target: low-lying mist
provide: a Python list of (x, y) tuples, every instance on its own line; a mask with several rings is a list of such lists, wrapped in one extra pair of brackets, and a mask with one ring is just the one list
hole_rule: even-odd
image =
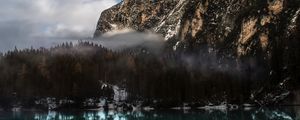
[(120, 50), (138, 47), (143, 47), (155, 53), (159, 53), (163, 49), (164, 43), (166, 41), (164, 41), (162, 36), (158, 34), (149, 32), (139, 32), (129, 29), (124, 29), (122, 30), (114, 31), (103, 34), (101, 37), (95, 38), (96, 43), (103, 45), (105, 47), (110, 49), (119, 51)]
[[(237, 61), (236, 57), (230, 57), (225, 54), (220, 55), (215, 52), (211, 52), (205, 47), (190, 52), (164, 50), (167, 45), (160, 35), (152, 33), (145, 33), (129, 30), (122, 30), (103, 34), (100, 38), (66, 42), (49, 48), (29, 49), (11, 51), (0, 57), (0, 76), (4, 76), (0, 80), (0, 96), (4, 96), (9, 101), (12, 93), (17, 93), (19, 98), (30, 98), (33, 96), (44, 97), (42, 96), (60, 97), (64, 98), (71, 97), (75, 99), (84, 98), (99, 98), (103, 97), (110, 98), (111, 94), (110, 92), (100, 90), (100, 80), (110, 84), (124, 87), (130, 95), (129, 101), (134, 101), (140, 98), (168, 100), (176, 102), (197, 101), (209, 101), (219, 103), (225, 99), (228, 101), (243, 101), (248, 100), (252, 90), (257, 87), (258, 77), (262, 78), (262, 73), (258, 66), (258, 60), (254, 59), (250, 59), (243, 62)], [(146, 48), (148, 52), (156, 54), (145, 54), (138, 49), (133, 51), (126, 49), (134, 49), (136, 48)], [(132, 52), (137, 52), (133, 55)]]

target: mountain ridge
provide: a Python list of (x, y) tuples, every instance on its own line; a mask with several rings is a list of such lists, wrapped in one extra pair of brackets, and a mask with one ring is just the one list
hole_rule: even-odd
[[(263, 1), (257, 0), (228, 0), (224, 1), (214, 0), (171, 0), (167, 1), (159, 0), (154, 1), (150, 0), (140, 1), (136, 1), (124, 0), (124, 1), (103, 12), (99, 20), (95, 34), (95, 39), (102, 34), (109, 31), (127, 28), (133, 29), (139, 31), (151, 31), (163, 35), (167, 44), (167, 49), (173, 51), (181, 51), (206, 52), (210, 54), (216, 54), (220, 59), (228, 57), (233, 57), (236, 61), (237, 66), (245, 64), (249, 65), (254, 64), (263, 68), (263, 76), (256, 77), (264, 81), (268, 81), (274, 85), (273, 89), (264, 88), (266, 92), (257, 91), (256, 97), (260, 98), (262, 104), (272, 98), (265, 97), (269, 95), (273, 97), (281, 93), (274, 93), (274, 89), (278, 89), (292, 91), (299, 88), (299, 64), (300, 58), (299, 58), (300, 12), (300, 0), (267, 0)], [(255, 74), (248, 73), (251, 77), (255, 76)], [(283, 95), (287, 92), (281, 92)], [(256, 71), (254, 66), (253, 70)]]

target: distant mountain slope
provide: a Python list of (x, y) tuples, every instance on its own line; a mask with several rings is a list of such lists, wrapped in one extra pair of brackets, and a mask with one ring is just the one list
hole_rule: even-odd
[[(299, 39), (300, 33), (300, 0), (124, 0), (124, 1), (103, 12), (98, 23), (97, 29), (94, 36), (97, 37), (106, 32), (119, 29), (130, 28), (139, 31), (152, 31), (163, 35), (168, 45), (168, 49), (174, 51), (187, 51), (206, 52), (210, 54), (216, 54), (220, 59), (229, 58), (235, 59), (237, 64), (244, 64), (256, 66), (247, 71), (254, 73), (263, 69), (259, 76), (254, 76), (257, 74), (248, 74), (250, 78), (259, 79), (269, 81), (276, 86), (271, 89), (263, 88), (264, 90), (257, 90), (255, 96), (264, 102), (274, 100), (276, 95), (285, 94), (285, 90), (292, 91), (300, 88), (300, 67), (299, 63), (300, 59)], [(262, 82), (265, 84), (268, 82)]]

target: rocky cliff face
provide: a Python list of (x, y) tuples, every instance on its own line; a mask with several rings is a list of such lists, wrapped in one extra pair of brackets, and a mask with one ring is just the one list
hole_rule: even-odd
[[(212, 49), (218, 49), (221, 47), (233, 47), (237, 56), (244, 56), (256, 50), (251, 48), (257, 48), (261, 49), (260, 51), (267, 53), (276, 39), (281, 39), (279, 41), (286, 41), (286, 37), (296, 34), (297, 20), (300, 13), (299, 0), (241, 0), (228, 0), (224, 1), (214, 0), (170, 0), (166, 1), (160, 0), (124, 0), (124, 1), (113, 7), (103, 12), (100, 19), (95, 33), (95, 37), (99, 36), (103, 33), (113, 30), (128, 28), (134, 29), (140, 31), (153, 31), (163, 35), (166, 41), (171, 41), (174, 50), (181, 46), (192, 48), (198, 45), (206, 44)], [(286, 34), (285, 38), (282, 37)]]
[[(256, 64), (264, 69), (264, 77), (259, 79), (268, 80), (277, 87), (266, 90), (271, 92), (263, 92), (257, 89), (253, 99), (258, 98), (266, 101), (272, 98), (277, 101), (274, 96), (287, 96), (290, 90), (299, 88), (300, 79), (299, 74), (300, 52), (299, 47), (300, 25), (300, 0), (124, 0), (124, 1), (103, 12), (101, 16), (94, 36), (97, 37), (104, 33), (109, 31), (127, 28), (133, 29), (139, 31), (152, 31), (163, 35), (167, 43), (170, 50), (177, 51), (187, 50), (190, 51), (206, 51), (207, 53), (220, 55), (220, 58), (225, 57), (231, 57), (240, 63), (247, 61), (251, 58), (250, 63), (246, 64), (251, 64), (254, 60)], [(279, 89), (280, 92), (275, 92), (271, 89)]]

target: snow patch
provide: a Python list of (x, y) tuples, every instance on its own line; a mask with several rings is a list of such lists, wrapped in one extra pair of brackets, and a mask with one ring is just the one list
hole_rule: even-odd
[(291, 18), (290, 26), (288, 28), (290, 31), (295, 29), (296, 27), (296, 21), (300, 13), (300, 7), (296, 12), (292, 19)]
[(173, 46), (173, 50), (176, 51), (179, 46), (181, 42), (179, 41)]
[(175, 28), (172, 30), (172, 28), (171, 28), (168, 30), (167, 35), (166, 35), (164, 40), (167, 41), (168, 40), (177, 34), (180, 29), (181, 21), (182, 20), (179, 20)]
[(190, 110), (191, 109), (190, 105), (189, 107), (187, 103), (184, 103), (182, 107), (173, 107), (170, 109), (177, 110)]
[(118, 30), (118, 28), (117, 24), (110, 24), (110, 25), (113, 31), (114, 30)]
[(198, 107), (198, 109), (209, 110), (217, 110), (226, 111), (227, 110), (227, 106), (225, 104), (221, 104), (221, 105), (212, 106), (208, 105), (203, 107)]
[(146, 111), (150, 111), (154, 110), (154, 108), (149, 106), (147, 106), (142, 109)]
[(121, 101), (125, 101), (127, 98), (128, 94), (126, 90), (127, 89), (122, 89), (115, 85), (113, 86), (114, 96), (114, 101), (118, 101), (117, 102)]

